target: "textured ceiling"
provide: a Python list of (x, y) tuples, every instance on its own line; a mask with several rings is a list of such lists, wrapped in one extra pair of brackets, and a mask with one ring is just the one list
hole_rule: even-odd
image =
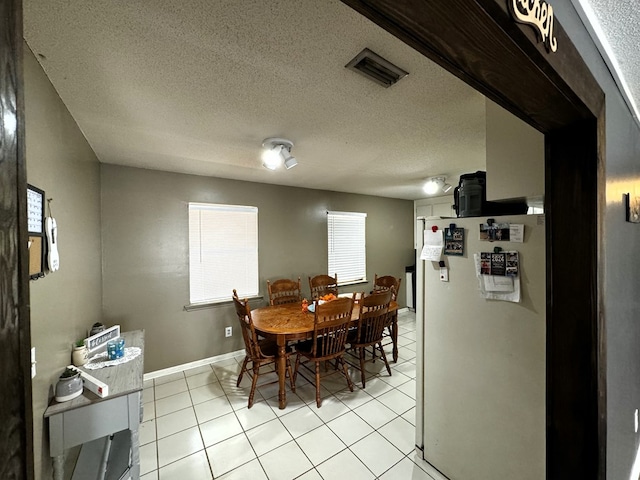
[[(410, 199), (423, 198), (422, 183), (426, 177), (443, 174), (455, 185), (460, 174), (485, 168), (485, 98), (338, 0), (181, 0), (84, 0), (23, 0), (25, 38), (101, 162), (261, 182)], [(629, 88), (630, 97), (640, 98), (640, 31), (637, 0), (571, 0), (592, 7)], [(397, 84), (386, 89), (343, 67), (366, 46), (410, 73)], [(290, 170), (268, 171), (261, 166), (260, 149), (263, 138), (276, 136), (291, 139), (300, 165)]]
[[(455, 185), (460, 174), (485, 168), (485, 98), (345, 5), (336, 0), (207, 1), (203, 0), (108, 1), (24, 0), (24, 37), (101, 162), (244, 180), (409, 199), (423, 198), (422, 183), (426, 177), (445, 173)], [(366, 46), (410, 73), (398, 83), (386, 89), (343, 67)], [(291, 170), (269, 171), (262, 167), (259, 153), (263, 138), (275, 136), (291, 139), (299, 165)]]
[(613, 57), (613, 68), (617, 70), (618, 81), (622, 80), (622, 88), (626, 89), (625, 98), (630, 104), (637, 121), (638, 113), (638, 102), (640, 98), (640, 53), (638, 49), (640, 45), (640, 4), (638, 0), (572, 0), (584, 9), (591, 10), (593, 14), (589, 19), (590, 23), (595, 23), (595, 34), (599, 36), (600, 44), (605, 44), (605, 53)]

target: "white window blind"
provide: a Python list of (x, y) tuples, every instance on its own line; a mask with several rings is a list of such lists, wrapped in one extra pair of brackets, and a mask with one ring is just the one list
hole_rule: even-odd
[(365, 229), (366, 213), (329, 211), (327, 215), (328, 233), (328, 275), (337, 274), (338, 280), (340, 284), (366, 280), (366, 240)]
[(258, 211), (257, 207), (213, 204), (205, 204), (189, 203), (189, 253), (190, 303), (216, 302), (230, 300), (234, 288), (241, 297), (258, 296)]

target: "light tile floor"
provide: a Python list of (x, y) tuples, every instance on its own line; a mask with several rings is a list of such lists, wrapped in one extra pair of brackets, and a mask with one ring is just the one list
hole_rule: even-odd
[[(245, 378), (239, 388), (235, 386), (242, 356), (147, 381), (144, 390), (144, 419), (140, 431), (141, 480), (205, 480), (210, 479), (241, 480), (274, 480), (393, 479), (432, 480), (424, 464), (415, 453), (415, 313), (407, 312), (399, 315), (399, 358), (397, 363), (390, 362), (392, 373), (390, 377), (381, 361), (367, 364), (366, 390), (361, 388), (359, 370), (349, 369), (356, 390), (350, 392), (343, 377), (338, 374), (322, 377), (322, 408), (315, 407), (315, 386), (299, 374), (295, 393), (287, 391), (287, 407), (283, 410), (278, 409), (277, 382), (257, 388), (253, 408), (246, 408), (251, 379)], [(259, 384), (276, 379), (273, 373), (260, 376)]]

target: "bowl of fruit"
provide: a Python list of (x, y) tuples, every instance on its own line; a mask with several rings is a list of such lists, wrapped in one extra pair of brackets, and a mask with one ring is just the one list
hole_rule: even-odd
[[(317, 301), (317, 304), (320, 305), (325, 303), (336, 299), (337, 298), (335, 294), (330, 293), (319, 297)], [(306, 311), (308, 311), (313, 313), (315, 310), (315, 304), (316, 302), (313, 302), (306, 305)], [(303, 303), (303, 311), (305, 311), (305, 307)]]

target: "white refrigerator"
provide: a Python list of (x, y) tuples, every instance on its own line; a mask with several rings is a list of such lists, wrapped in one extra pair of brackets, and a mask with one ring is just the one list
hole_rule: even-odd
[[(420, 257), (425, 233), (436, 227), (441, 232), (451, 224), (464, 229), (464, 251), (462, 255), (442, 255), (449, 281), (443, 281), (438, 262), (418, 259), (416, 268), (417, 370), (416, 449), (437, 476), (454, 480), (538, 480), (545, 477), (545, 337), (546, 333), (545, 240), (544, 214), (495, 217), (496, 224), (524, 225), (524, 242), (480, 240), (480, 224), (487, 224), (487, 217), (417, 219), (416, 248)], [(495, 287), (484, 278), (478, 279), (474, 254), (493, 252), (495, 247), (518, 252), (519, 302), (489, 299)], [(513, 299), (513, 295), (498, 292), (500, 297)]]

